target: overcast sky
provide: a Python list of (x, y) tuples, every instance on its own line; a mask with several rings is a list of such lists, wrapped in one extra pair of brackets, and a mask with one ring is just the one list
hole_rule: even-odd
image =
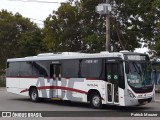
[(57, 10), (57, 9), (60, 5), (61, 4), (53, 3), (48, 3), (32, 2), (24, 2), (27, 1), (38, 1), (55, 2), (64, 2), (68, 0), (16, 0), (18, 1), (12, 0), (0, 0), (0, 12), (3, 9), (5, 9), (15, 14), (15, 13), (19, 12), (22, 16), (30, 18), (40, 26), (44, 25), (43, 24), (43, 22), (41, 22), (47, 18), (49, 14), (51, 14), (53, 10)]

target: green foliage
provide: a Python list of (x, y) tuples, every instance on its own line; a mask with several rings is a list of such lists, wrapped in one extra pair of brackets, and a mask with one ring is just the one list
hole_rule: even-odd
[[(119, 28), (123, 34), (124, 37), (126, 41), (126, 43), (131, 45), (131, 49), (135, 49), (134, 48), (139, 46), (139, 42), (143, 42), (149, 45), (155, 40), (155, 31), (156, 23), (155, 21), (157, 20), (155, 11), (157, 10), (154, 3), (157, 0), (116, 0), (112, 3), (115, 7), (115, 8), (112, 15), (115, 22), (116, 23), (118, 24)], [(128, 45), (127, 49), (129, 47)]]
[(1, 70), (2, 68), (4, 69), (6, 64), (6, 60), (9, 58), (17, 57), (21, 57), (25, 56), (34, 55), (38, 53), (43, 50), (42, 42), (42, 38), (43, 36), (41, 30), (33, 23), (28, 19), (23, 17), (18, 13), (17, 12), (14, 16), (12, 13), (5, 11), (7, 10), (4, 10), (0, 11), (0, 46), (1, 44), (0, 51), (0, 58), (1, 56), (0, 62), (0, 66)]
[(157, 56), (159, 56), (160, 58), (160, 18), (159, 20), (160, 16), (160, 1), (159, 0), (155, 0), (153, 6), (154, 4), (155, 9), (156, 8), (155, 12), (155, 16), (156, 20), (154, 21), (155, 23), (154, 32), (153, 43), (151, 44), (151, 48), (157, 52)]
[[(89, 7), (86, 5), (91, 4), (92, 1), (86, 1), (88, 2), (82, 0), (81, 3), (77, 2), (78, 1), (74, 2), (71, 1), (66, 4), (62, 4), (58, 10), (59, 11), (54, 11), (53, 14), (48, 17), (44, 23), (45, 23), (44, 34), (45, 37), (44, 42), (51, 52), (52, 51), (56, 52), (63, 51), (71, 51), (92, 52), (98, 52), (104, 49), (104, 45), (103, 44), (105, 40), (104, 33), (100, 33), (100, 29), (103, 29), (103, 23), (95, 24), (96, 23), (101, 20), (102, 22), (102, 18), (100, 18), (98, 14), (94, 11), (95, 7), (101, 1), (97, 2), (93, 2), (94, 4)], [(74, 4), (74, 5), (71, 4), (75, 3)]]
[[(45, 37), (44, 42), (50, 51), (70, 51), (93, 52), (97, 52), (105, 50), (105, 15), (100, 15), (95, 12), (95, 7), (100, 3), (104, 3), (106, 0), (101, 0), (97, 1), (93, 0), (81, 0), (79, 1), (75, 0), (71, 0), (66, 4), (62, 4), (57, 11), (55, 11), (45, 20), (44, 35)], [(157, 32), (155, 31), (157, 27), (157, 23), (160, 17), (159, 11), (159, 7), (160, 3), (159, 0), (111, 0), (112, 10), (110, 17), (111, 38), (110, 45), (114, 46), (114, 51), (118, 51), (123, 49), (132, 50), (137, 47), (140, 47), (140, 42), (143, 42), (150, 46), (154, 43), (157, 38)]]
[[(43, 29), (38, 28), (37, 25), (30, 21), (29, 19), (25, 18), (18, 13), (14, 15), (11, 13), (4, 10), (0, 11), (0, 58), (1, 56), (0, 65), (0, 69), (5, 67), (6, 59), (16, 57), (20, 57), (36, 55), (37, 53), (46, 52), (78, 51), (83, 52), (99, 52), (105, 50), (105, 36), (106, 32), (105, 23), (106, 16), (96, 13), (95, 8), (98, 4), (106, 2), (103, 0), (68, 0), (68, 2), (60, 6), (57, 11), (53, 11), (53, 13), (45, 20)], [(140, 42), (144, 42), (151, 48), (155, 50), (160, 54), (160, 19), (160, 0), (109, 0), (112, 7), (112, 11), (110, 17), (111, 38), (110, 45), (114, 46), (114, 51), (124, 50), (122, 49), (133, 50), (135, 48), (140, 46)]]

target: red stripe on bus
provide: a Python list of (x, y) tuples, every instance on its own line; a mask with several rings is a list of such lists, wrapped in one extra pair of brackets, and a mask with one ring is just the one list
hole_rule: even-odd
[(27, 92), (29, 90), (27, 89), (23, 90), (19, 93)]
[[(81, 90), (67, 87), (59, 86), (40, 86), (42, 87), (37, 87), (38, 90), (53, 89), (58, 89), (70, 91), (84, 94), (87, 94), (88, 92)], [(29, 90), (27, 89), (23, 90), (19, 93), (27, 92)]]
[(86, 94), (88, 93), (82, 90), (72, 88), (60, 86), (41, 86), (43, 87), (39, 87), (37, 88), (41, 90), (42, 89), (58, 89), (70, 91), (75, 92)]

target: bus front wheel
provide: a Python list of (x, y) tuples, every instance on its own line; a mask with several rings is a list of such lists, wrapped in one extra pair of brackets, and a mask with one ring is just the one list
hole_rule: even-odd
[(101, 109), (102, 107), (102, 99), (99, 93), (97, 92), (95, 92), (91, 94), (90, 101), (91, 106), (96, 109)]
[(32, 88), (30, 91), (30, 97), (31, 101), (36, 102), (38, 102), (39, 98), (38, 97), (38, 92), (36, 88)]

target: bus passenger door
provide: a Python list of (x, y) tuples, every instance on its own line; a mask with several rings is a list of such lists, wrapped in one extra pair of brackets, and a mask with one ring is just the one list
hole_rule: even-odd
[(107, 88), (107, 103), (109, 103), (118, 104), (119, 102), (119, 94), (118, 87), (119, 71), (118, 72), (119, 68), (118, 69), (119, 64), (115, 62), (110, 62), (112, 63), (107, 63), (106, 66), (106, 72)]
[(54, 98), (61, 98), (62, 94), (61, 96), (61, 86), (62, 72), (62, 65), (60, 64), (51, 64), (50, 67), (50, 73), (52, 81), (51, 82), (51, 88), (52, 92), (50, 93), (53, 95), (50, 95)]

